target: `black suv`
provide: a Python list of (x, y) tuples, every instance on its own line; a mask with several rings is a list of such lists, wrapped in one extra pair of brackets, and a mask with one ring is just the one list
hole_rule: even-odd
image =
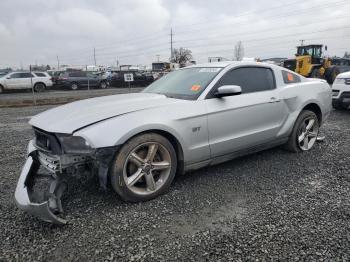
[(69, 88), (72, 90), (76, 90), (79, 88), (93, 87), (96, 88), (107, 88), (108, 86), (108, 81), (105, 79), (103, 79), (99, 76), (91, 72), (81, 71), (74, 71), (70, 72), (67, 72), (61, 73), (56, 82), (56, 86), (65, 88)]
[(129, 84), (132, 86), (136, 86), (138, 87), (143, 86), (147, 86), (154, 81), (154, 76), (150, 73), (145, 73), (134, 71), (117, 71), (112, 73), (112, 75), (110, 79), (110, 86), (117, 87), (128, 87), (129, 83), (125, 82), (124, 79), (124, 74), (133, 74), (133, 77), (134, 81)]

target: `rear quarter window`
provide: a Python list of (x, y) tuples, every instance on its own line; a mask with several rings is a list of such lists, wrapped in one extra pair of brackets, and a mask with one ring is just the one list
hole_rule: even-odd
[(43, 73), (41, 73), (39, 72), (40, 73), (37, 72), (35, 73), (34, 74), (38, 77), (45, 77), (47, 76)]
[(285, 84), (290, 84), (297, 83), (301, 82), (301, 78), (297, 75), (293, 73), (286, 71), (283, 70), (282, 72), (283, 80)]

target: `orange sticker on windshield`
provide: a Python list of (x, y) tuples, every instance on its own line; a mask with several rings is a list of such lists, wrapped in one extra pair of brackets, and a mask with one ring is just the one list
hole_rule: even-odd
[(293, 74), (289, 73), (287, 73), (287, 77), (288, 81), (293, 81), (294, 79)]
[(199, 85), (194, 85), (191, 87), (191, 91), (199, 91), (201, 88), (201, 86)]

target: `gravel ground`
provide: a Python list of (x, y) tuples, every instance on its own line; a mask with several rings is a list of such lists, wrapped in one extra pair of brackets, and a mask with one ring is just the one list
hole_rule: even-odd
[(199, 261), (282, 260), (328, 260), (350, 261), (350, 111), (333, 111), (329, 120), (322, 129), (326, 137), (325, 142), (317, 144), (312, 151), (301, 154), (293, 154), (277, 148), (234, 160), (217, 166), (202, 169), (177, 178), (169, 193), (147, 203), (137, 204), (123, 203), (110, 188), (106, 192), (100, 190), (96, 178), (76, 179), (72, 178), (63, 203), (71, 223), (63, 227), (51, 225), (35, 219), (16, 208), (13, 196), (19, 172), (23, 163), (26, 144), (33, 134), (27, 123), (29, 117), (49, 107), (0, 109), (0, 177), (0, 260), (49, 261), (84, 261), (88, 260), (143, 261)]

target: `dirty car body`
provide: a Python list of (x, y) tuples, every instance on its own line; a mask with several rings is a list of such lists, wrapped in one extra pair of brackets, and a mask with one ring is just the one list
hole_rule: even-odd
[[(305, 141), (310, 142), (331, 111), (331, 89), (325, 81), (305, 78), (289, 70), (269, 64), (250, 62), (223, 62), (192, 66), (176, 71), (153, 83), (141, 93), (116, 95), (83, 100), (58, 107), (39, 114), (30, 120), (35, 136), (33, 140), (29, 142), (27, 158), (21, 173), (15, 193), (16, 202), (20, 208), (46, 221), (58, 224), (67, 223), (60, 215), (63, 211), (60, 198), (66, 187), (65, 179), (83, 170), (87, 170), (98, 175), (101, 186), (106, 187), (109, 182), (108, 177), (113, 175), (121, 160), (130, 158), (137, 167), (132, 175), (128, 175), (126, 168), (122, 169), (118, 185), (112, 185), (123, 199), (149, 200), (164, 191), (162, 187), (169, 186), (173, 177), (171, 172), (181, 173), (219, 163), (243, 155), (286, 143), (293, 137), (295, 126), (305, 109), (311, 116), (298, 134), (300, 150), (305, 151), (309, 149)], [(37, 175), (39, 168), (44, 168), (53, 179), (49, 192), (49, 198), (41, 203), (35, 203), (32, 199), (31, 186)], [(310, 129), (315, 120), (319, 124), (312, 135)], [(160, 152), (152, 155), (159, 160), (149, 161), (154, 148)], [(140, 147), (144, 146), (147, 154), (140, 158)], [(176, 90), (163, 87), (175, 85)], [(132, 141), (146, 141), (139, 145)], [(129, 146), (132, 153), (125, 153)], [(312, 111), (317, 118), (312, 120)], [(139, 157), (131, 159), (137, 153)], [(180, 78), (183, 85), (179, 86)]]

